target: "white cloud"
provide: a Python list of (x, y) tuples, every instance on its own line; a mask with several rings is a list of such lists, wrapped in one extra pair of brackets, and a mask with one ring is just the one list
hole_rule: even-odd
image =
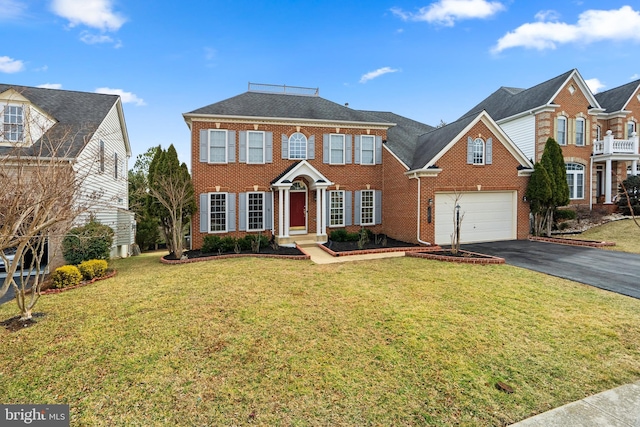
[(27, 7), (23, 2), (16, 0), (0, 0), (0, 11), (3, 11), (0, 14), (0, 21), (8, 21), (17, 19), (22, 18)]
[(504, 5), (498, 1), (478, 0), (440, 0), (430, 5), (420, 8), (417, 13), (406, 12), (398, 8), (392, 8), (391, 12), (403, 20), (422, 21), (441, 24), (447, 26), (453, 26), (455, 21), (469, 19), (483, 19), (488, 18), (505, 9)]
[(374, 79), (385, 74), (390, 73), (398, 72), (399, 70), (388, 67), (384, 67), (367, 73), (362, 76), (359, 82), (361, 83), (365, 83), (370, 80)]
[(62, 88), (62, 84), (56, 83), (46, 83), (37, 86), (38, 88), (55, 89), (60, 89)]
[(594, 42), (608, 40), (621, 41), (626, 40), (640, 42), (640, 34), (637, 30), (640, 26), (640, 12), (634, 10), (629, 6), (624, 6), (617, 10), (588, 10), (580, 14), (576, 24), (570, 24), (559, 22), (537, 22), (524, 24), (500, 38), (492, 50), (495, 54), (510, 48), (519, 47), (532, 48), (540, 50), (556, 48), (558, 44), (573, 43), (589, 44)]
[(111, 43), (115, 42), (112, 37), (103, 34), (99, 35), (92, 34), (84, 30), (81, 34), (80, 40), (85, 43), (88, 44)]
[(636, 73), (634, 73), (630, 78), (631, 81), (636, 80), (640, 78), (640, 74)]
[(54, 13), (69, 20), (71, 26), (83, 25), (105, 31), (116, 31), (127, 21), (123, 16), (113, 11), (113, 0), (53, 0), (51, 7)]
[(24, 70), (24, 65), (23, 61), (14, 59), (7, 56), (0, 56), (0, 72), (9, 73), (15, 73)]
[(586, 79), (585, 82), (593, 94), (597, 93), (606, 86), (596, 78), (591, 78), (593, 79)]
[(557, 11), (553, 10), (543, 10), (545, 11), (540, 11), (535, 15), (535, 19), (538, 21), (556, 21), (560, 19), (560, 15)]
[(95, 90), (96, 93), (107, 94), (119, 95), (123, 103), (132, 103), (138, 106), (142, 106), (146, 105), (143, 99), (139, 98), (134, 94), (130, 92), (126, 92), (121, 89), (114, 89), (106, 87), (102, 87)]

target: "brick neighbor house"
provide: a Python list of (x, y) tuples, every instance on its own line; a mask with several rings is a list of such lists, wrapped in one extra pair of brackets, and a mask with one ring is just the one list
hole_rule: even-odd
[(593, 95), (578, 70), (574, 69), (528, 89), (502, 87), (471, 109), (468, 114), (480, 111), (487, 111), (509, 137), (532, 162), (539, 161), (548, 138), (552, 137), (561, 145), (566, 165), (571, 205), (591, 208), (595, 205), (613, 209), (619, 182), (627, 178), (627, 174), (639, 174), (638, 161), (640, 157), (637, 128), (640, 117), (640, 80), (603, 92)]
[(258, 232), (273, 235), (281, 245), (293, 245), (297, 239), (326, 241), (332, 230), (358, 231), (362, 227), (408, 242), (428, 244), (449, 244), (457, 205), (463, 216), (461, 242), (471, 242), (527, 238), (529, 228), (529, 206), (523, 199), (532, 166), (530, 160), (486, 111), (473, 112), (446, 126), (435, 128), (389, 112), (360, 111), (323, 99), (316, 90), (308, 91), (298, 88), (251, 86), (246, 93), (183, 114), (191, 131), (192, 177), (200, 211), (192, 220), (192, 248), (200, 248), (206, 235), (213, 234), (239, 236)]

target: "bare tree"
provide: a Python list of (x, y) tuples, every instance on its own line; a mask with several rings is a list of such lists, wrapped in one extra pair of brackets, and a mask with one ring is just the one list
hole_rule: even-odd
[(460, 210), (461, 208), (459, 203), (463, 195), (459, 191), (454, 191), (454, 195), (453, 200), (454, 204), (453, 215), (453, 219), (454, 231), (451, 235), (451, 252), (456, 255), (460, 249), (460, 239), (461, 227), (462, 221), (464, 217), (464, 211), (461, 215)]
[[(82, 162), (72, 155), (72, 141), (82, 140), (86, 143), (94, 133), (86, 128), (76, 129), (57, 126), (52, 130), (42, 128), (38, 141), (29, 140), (30, 136), (25, 134), (18, 142), (3, 147), (0, 151), (0, 236), (0, 257), (4, 263), (7, 277), (0, 288), (0, 296), (5, 295), (11, 286), (15, 293), (22, 320), (31, 318), (33, 309), (39, 297), (46, 271), (44, 267), (48, 260), (55, 257), (58, 244), (78, 216), (97, 204), (101, 197), (100, 191), (86, 191), (83, 183), (96, 167), (97, 156), (90, 155)], [(15, 130), (6, 125), (0, 129), (0, 140), (9, 140), (1, 134)], [(32, 133), (38, 125), (45, 126), (41, 123), (30, 123)]]

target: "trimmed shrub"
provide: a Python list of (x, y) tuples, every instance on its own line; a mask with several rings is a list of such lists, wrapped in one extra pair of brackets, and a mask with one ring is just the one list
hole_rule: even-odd
[(64, 259), (70, 264), (77, 265), (84, 261), (95, 259), (109, 260), (110, 256), (110, 252), (113, 241), (114, 233), (112, 228), (102, 224), (91, 218), (87, 224), (83, 226), (71, 229), (67, 235), (63, 240), (62, 249)]
[(339, 229), (331, 231), (329, 238), (331, 241), (340, 242), (345, 242), (347, 238), (347, 231), (344, 229)]
[(90, 280), (96, 278), (103, 277), (106, 273), (108, 266), (107, 261), (103, 260), (88, 260), (90, 261), (85, 261), (78, 265), (78, 268), (82, 275), (85, 280)]
[(569, 209), (559, 209), (555, 211), (554, 216), (554, 220), (557, 221), (574, 220), (577, 218), (577, 214), (575, 210)]
[(204, 237), (203, 248), (200, 250), (204, 253), (217, 253), (222, 247), (221, 240), (220, 236), (214, 235), (208, 235)]
[(230, 236), (226, 236), (228, 237), (221, 238), (221, 248), (222, 252), (234, 252), (234, 251), (236, 247), (236, 239)]
[(82, 275), (77, 267), (73, 265), (66, 265), (60, 267), (56, 269), (52, 275), (53, 288), (60, 289), (72, 286), (78, 285), (82, 279)]
[(355, 232), (351, 233), (347, 233), (345, 242), (346, 241), (356, 242), (360, 240), (360, 233), (358, 232)]

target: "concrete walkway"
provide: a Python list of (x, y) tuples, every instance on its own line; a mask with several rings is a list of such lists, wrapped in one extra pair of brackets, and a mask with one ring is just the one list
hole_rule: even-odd
[(304, 251), (310, 256), (312, 261), (317, 264), (325, 264), (349, 262), (352, 261), (367, 260), (396, 257), (403, 257), (405, 253), (403, 252), (394, 252), (371, 254), (334, 257), (321, 249), (315, 244), (309, 245), (300, 245), (303, 251)]
[(512, 425), (511, 427), (620, 427), (640, 427), (640, 381), (622, 386), (580, 400), (532, 417)]

